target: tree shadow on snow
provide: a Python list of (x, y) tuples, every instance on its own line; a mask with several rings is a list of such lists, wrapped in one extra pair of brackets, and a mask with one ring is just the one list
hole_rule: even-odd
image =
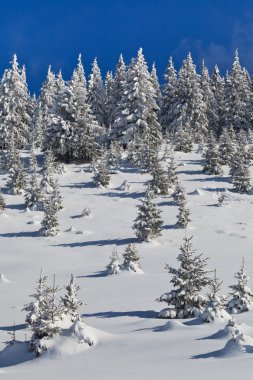
[(160, 202), (156, 205), (160, 207), (165, 206), (174, 206), (177, 204), (173, 201), (164, 201)]
[[(13, 325), (9, 325), (11, 326), (0, 326), (0, 330), (5, 331), (13, 331), (14, 327)], [(15, 331), (20, 330), (27, 328), (27, 324), (18, 324), (20, 325), (15, 325), (15, 330)]]
[(107, 277), (108, 275), (107, 271), (101, 271), (97, 272), (92, 273), (94, 274), (84, 275), (76, 276), (76, 278), (92, 278)]
[(113, 197), (124, 198), (131, 198), (135, 199), (142, 198), (145, 196), (145, 192), (123, 192), (117, 191), (119, 192), (108, 192), (101, 194), (97, 194), (100, 196), (108, 197), (115, 198)]
[(93, 182), (84, 182), (80, 183), (72, 183), (65, 185), (61, 185), (62, 188), (73, 188), (78, 189), (93, 188), (95, 187)]
[(110, 239), (104, 240), (86, 241), (82, 242), (66, 243), (56, 245), (56, 246), (65, 247), (73, 247), (71, 248), (77, 247), (96, 246), (101, 246), (114, 245), (119, 246), (123, 245), (132, 244), (139, 242), (140, 241), (136, 238), (126, 238), (124, 239)]
[[(201, 182), (224, 182), (231, 183), (231, 177), (216, 176), (210, 175), (210, 176), (203, 178), (198, 178), (198, 181)], [(190, 179), (187, 181), (196, 181), (196, 179)]]
[(36, 237), (40, 236), (39, 231), (25, 231), (23, 232), (16, 232), (6, 233), (0, 234), (0, 237), (7, 238), (12, 238), (29, 237)]
[(192, 326), (203, 325), (204, 323), (201, 318), (193, 318), (195, 319), (188, 320), (185, 322), (182, 323), (186, 326)]
[(188, 170), (190, 171), (184, 170), (180, 170), (176, 172), (178, 173), (176, 174), (180, 174), (193, 175), (202, 175), (200, 174), (204, 175), (203, 171), (201, 170)]
[(15, 341), (13, 345), (7, 345), (0, 353), (0, 368), (2, 368), (14, 366), (31, 360), (35, 358), (34, 352), (29, 352), (28, 349), (28, 342)]
[(136, 317), (144, 319), (149, 318), (154, 319), (152, 318), (157, 318), (157, 314), (159, 314), (153, 310), (144, 310), (140, 311), (129, 311), (121, 312), (111, 311), (101, 312), (90, 314), (84, 314), (83, 317), (89, 317), (106, 318), (125, 317)]
[(24, 203), (20, 204), (7, 204), (6, 207), (7, 209), (20, 210), (24, 210), (22, 211), (26, 210), (26, 207)]

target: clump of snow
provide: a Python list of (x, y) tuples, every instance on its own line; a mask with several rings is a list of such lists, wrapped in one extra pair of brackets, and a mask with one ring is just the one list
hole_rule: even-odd
[(75, 232), (76, 230), (76, 228), (72, 226), (68, 228), (65, 232)]
[(6, 278), (4, 274), (0, 274), (0, 283), (10, 283), (10, 281)]

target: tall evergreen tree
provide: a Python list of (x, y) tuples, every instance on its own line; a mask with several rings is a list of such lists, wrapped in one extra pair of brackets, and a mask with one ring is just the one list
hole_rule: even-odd
[(139, 263), (140, 257), (137, 252), (136, 248), (134, 244), (129, 244), (126, 248), (124, 253), (123, 254), (123, 258), (124, 260), (121, 266), (121, 269), (124, 270), (132, 272), (141, 273), (143, 273)]
[(31, 110), (30, 106), (31, 100), (29, 95), (26, 81), (25, 70), (20, 69), (18, 63), (16, 54), (14, 54), (11, 64), (11, 68), (6, 70), (5, 71), (1, 82), (1, 86), (0, 90), (1, 94), (0, 99), (0, 147), (5, 148), (10, 140), (12, 134), (13, 134), (14, 142), (17, 148), (23, 148), (27, 146), (29, 141), (29, 136), (31, 125), (31, 120), (32, 120), (30, 112)]
[(96, 57), (93, 62), (91, 75), (90, 76), (88, 94), (88, 102), (95, 117), (99, 125), (102, 126), (106, 125), (106, 92), (101, 73), (100, 69), (97, 62)]
[(214, 137), (213, 132), (209, 132), (207, 142), (207, 146), (204, 155), (204, 163), (203, 172), (212, 175), (222, 175), (223, 173), (221, 166), (220, 154), (219, 153), (217, 144), (215, 136)]
[(224, 95), (225, 97), (224, 89), (225, 85), (224, 78), (220, 76), (220, 74), (219, 69), (217, 65), (215, 65), (214, 70), (212, 74), (211, 81), (211, 88), (216, 102), (214, 103), (216, 111), (216, 113), (218, 116), (218, 130), (216, 131), (219, 136), (222, 131), (223, 124), (222, 123), (222, 116), (224, 109)]

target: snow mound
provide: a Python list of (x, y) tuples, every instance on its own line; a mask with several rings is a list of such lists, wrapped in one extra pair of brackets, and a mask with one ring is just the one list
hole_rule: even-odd
[(190, 194), (195, 195), (203, 196), (204, 194), (204, 192), (198, 188), (197, 188)]
[(0, 274), (0, 283), (10, 283), (10, 281), (6, 278), (4, 274)]
[(217, 356), (222, 357), (231, 357), (243, 354), (244, 353), (253, 353), (253, 339), (246, 335), (242, 335), (242, 334), (238, 337), (236, 337), (229, 340), (228, 341), (225, 346), (220, 352)]
[(66, 230), (64, 231), (67, 232), (75, 232), (76, 230), (76, 228), (72, 226), (70, 227)]

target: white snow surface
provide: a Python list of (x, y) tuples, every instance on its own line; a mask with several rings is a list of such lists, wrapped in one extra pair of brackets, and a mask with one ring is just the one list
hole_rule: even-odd
[[(118, 379), (145, 380), (164, 377), (174, 380), (192, 379), (250, 379), (253, 368), (253, 310), (232, 317), (245, 328), (245, 345), (234, 341), (228, 333), (215, 334), (224, 330), (226, 322), (217, 321), (207, 324), (198, 320), (166, 320), (157, 318), (158, 314), (167, 304), (154, 301), (162, 294), (171, 290), (170, 277), (164, 268), (165, 263), (178, 268), (177, 256), (186, 230), (174, 228), (178, 211), (169, 197), (158, 197), (157, 201), (164, 220), (162, 235), (156, 241), (140, 243), (136, 240), (132, 226), (137, 213), (137, 206), (145, 191), (147, 182), (151, 177), (147, 174), (140, 174), (131, 167), (125, 167), (112, 177), (110, 187), (103, 189), (92, 187), (92, 175), (86, 165), (68, 165), (66, 173), (58, 176), (63, 199), (64, 209), (59, 212), (60, 232), (58, 236), (46, 238), (39, 236), (37, 221), (42, 219), (42, 213), (37, 211), (26, 212), (23, 196), (4, 194), (7, 206), (5, 214), (0, 216), (1, 273), (12, 282), (0, 281), (0, 318), (0, 377), (13, 380), (76, 379), (88, 378), (94, 380)], [(186, 191), (192, 221), (187, 231), (188, 235), (194, 235), (192, 242), (195, 249), (209, 258), (208, 266), (212, 271), (215, 267), (222, 283), (222, 294), (228, 294), (228, 286), (234, 283), (233, 274), (240, 268), (242, 255), (250, 278), (249, 285), (253, 289), (253, 257), (252, 253), (253, 239), (253, 195), (242, 195), (231, 192), (232, 186), (226, 169), (223, 177), (203, 175), (200, 154), (194, 153), (175, 153), (179, 178)], [(76, 275), (76, 283), (80, 286), (79, 297), (85, 304), (80, 311), (94, 345), (90, 347), (67, 339), (54, 345), (54, 349), (40, 358), (31, 360), (31, 354), (26, 351), (25, 336), (30, 337), (25, 324), (25, 313), (21, 310), (24, 304), (30, 301), (29, 295), (33, 293), (42, 266), (50, 281), (55, 272), (57, 284), (62, 288), (69, 282), (70, 272)], [(140, 263), (144, 272), (141, 276), (128, 273), (118, 276), (105, 276), (105, 268), (115, 245), (120, 257), (128, 243), (135, 243), (140, 257)], [(225, 207), (217, 207), (217, 193), (226, 189), (230, 193)], [(11, 330), (15, 320), (17, 344), (6, 347), (3, 342), (10, 339), (7, 332)], [(92, 209), (93, 218), (80, 217), (82, 204)], [(118, 190), (123, 181), (130, 183), (130, 189), (126, 191)], [(4, 188), (8, 175), (0, 175), (0, 187)], [(194, 195), (196, 188), (201, 196)]]

